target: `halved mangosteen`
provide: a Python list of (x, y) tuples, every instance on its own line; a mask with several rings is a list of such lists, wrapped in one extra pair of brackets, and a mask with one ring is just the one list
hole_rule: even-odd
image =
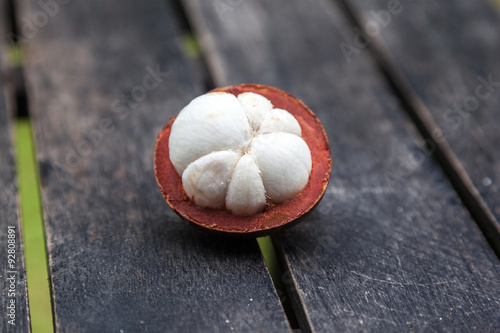
[(331, 169), (330, 149), (327, 136), (319, 120), (303, 102), (288, 93), (273, 87), (254, 84), (242, 84), (213, 90), (194, 99), (166, 124), (158, 136), (154, 156), (155, 175), (161, 192), (169, 205), (177, 214), (201, 228), (219, 233), (257, 237), (264, 236), (297, 223), (317, 206), (327, 187)]

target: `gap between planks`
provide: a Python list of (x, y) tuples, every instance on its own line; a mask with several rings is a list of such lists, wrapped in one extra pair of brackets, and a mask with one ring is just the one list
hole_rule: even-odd
[(10, 113), (14, 118), (14, 144), (19, 203), (19, 208), (22, 231), (22, 243), (25, 264), (30, 327), (33, 332), (54, 332), (52, 306), (48, 260), (40, 193), (39, 170), (30, 116), (24, 76), (22, 45), (19, 41), (19, 27), (17, 5), (14, 0), (5, 0), (2, 4), (5, 12), (2, 38), (1, 42), (6, 49), (2, 55), (2, 61), (8, 72), (9, 103)]

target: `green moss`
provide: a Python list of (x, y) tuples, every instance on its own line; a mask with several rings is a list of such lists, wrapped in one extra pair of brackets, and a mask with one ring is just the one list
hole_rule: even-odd
[(18, 44), (12, 44), (10, 48), (8, 50), (8, 58), (12, 67), (17, 67), (21, 66), (22, 62), (22, 51)]
[(257, 238), (258, 243), (261, 251), (263, 255), (267, 266), (273, 281), (281, 283), (280, 269), (279, 264), (270, 236), (265, 237)]
[(15, 136), (17, 155), (17, 164), (18, 184), (20, 200), (23, 238), (27, 280), (32, 332), (37, 333), (53, 332), (52, 314), (48, 276), (48, 264), (46, 252), (44, 231), (40, 198), (38, 173), (36, 162), (30, 121), (23, 119), (17, 121)]
[(193, 34), (189, 33), (185, 33), (182, 37), (182, 45), (183, 53), (189, 58), (197, 58), (201, 55), (201, 51), (198, 43), (197, 40)]

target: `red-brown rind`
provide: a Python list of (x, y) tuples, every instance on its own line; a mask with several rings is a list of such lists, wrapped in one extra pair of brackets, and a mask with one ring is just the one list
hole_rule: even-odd
[(236, 96), (243, 92), (252, 92), (257, 93), (269, 99), (275, 107), (286, 110), (295, 116), (301, 126), (303, 138), (310, 148), (312, 160), (312, 169), (309, 181), (305, 189), (294, 200), (275, 206), (270, 206), (262, 213), (252, 216), (245, 217), (234, 215), (225, 209), (214, 210), (200, 207), (189, 199), (183, 189), (181, 176), (179, 176), (170, 160), (168, 143), (171, 129), (175, 117), (171, 118), (167, 124), (161, 131), (157, 139), (154, 156), (155, 175), (161, 192), (169, 205), (177, 214), (198, 226), (215, 232), (256, 237), (267, 235), (284, 227), (288, 227), (295, 224), (315, 208), (324, 194), (329, 180), (331, 168), (331, 161), (329, 143), (325, 132), (319, 120), (314, 114), (302, 101), (283, 91), (273, 87), (254, 84), (243, 84), (222, 88), (218, 88), (212, 91), (229, 92)]

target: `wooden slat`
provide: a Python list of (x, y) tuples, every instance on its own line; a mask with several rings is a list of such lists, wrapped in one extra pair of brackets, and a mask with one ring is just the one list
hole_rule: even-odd
[(274, 85), (299, 97), (314, 110), (324, 125), (332, 147), (333, 173), (330, 185), (320, 205), (308, 220), (274, 238), (286, 264), (283, 280), (291, 286), (297, 313), (303, 330), (320, 332), (343, 331), (355, 332), (362, 331), (445, 331), (494, 330), (500, 320), (499, 305), (500, 289), (499, 262), (433, 159), (428, 156), (413, 127), (366, 52), (347, 63), (339, 46), (341, 42), (352, 39), (354, 35), (347, 21), (333, 3), (313, 0), (224, 2), (224, 7), (200, 0), (185, 0), (191, 19), (208, 54), (208, 62), (218, 85), (252, 82)]
[[(288, 331), (289, 327), (256, 242), (218, 238), (193, 228), (176, 216), (165, 203), (156, 184), (153, 171), (153, 151), (157, 133), (168, 120), (201, 91), (180, 50), (181, 35), (172, 8), (163, 1), (92, 1), (71, 1), (58, 6), (58, 11), (24, 43), (28, 95), (35, 127), (49, 258), (56, 331), (61, 332), (103, 332)], [(19, 18), (30, 18), (41, 10), (38, 1), (23, 2)], [(127, 105), (124, 95), (131, 94), (135, 99)]]
[(19, 82), (18, 77), (19, 67), (14, 64), (15, 60), (13, 57), (13, 49), (15, 45), (11, 42), (12, 30), (11, 20), (9, 15), (10, 11), (9, 7), (10, 7), (8, 0), (0, 0), (0, 66), (2, 78), (2, 89), (5, 107), (6, 107), (8, 116), (11, 117), (17, 116), (14, 114), (17, 107), (15, 99), (16, 91), (19, 86)]
[(402, 94), (414, 105), (414, 111), (424, 127), (423, 131), (439, 144), (439, 154), (443, 155), (443, 164), (455, 185), (499, 255), (500, 253), (500, 70), (500, 13), (488, 0), (472, 1), (459, 0), (444, 2), (402, 1), (397, 10), (389, 13), (386, 1), (364, 1), (352, 0), (352, 7), (362, 26), (377, 24), (380, 28), (379, 36), (384, 43), (377, 43), (377, 39), (373, 40), (379, 52), (383, 52), (391, 77), (404, 87)]
[(0, 307), (1, 314), (0, 327), (0, 332), (29, 332), (30, 328), (25, 271), (20, 219), (18, 213), (18, 198), (15, 163), (12, 144), (12, 123), (7, 113), (5, 105), (2, 76), (0, 76), (0, 245), (0, 275), (1, 297), (2, 301)]

